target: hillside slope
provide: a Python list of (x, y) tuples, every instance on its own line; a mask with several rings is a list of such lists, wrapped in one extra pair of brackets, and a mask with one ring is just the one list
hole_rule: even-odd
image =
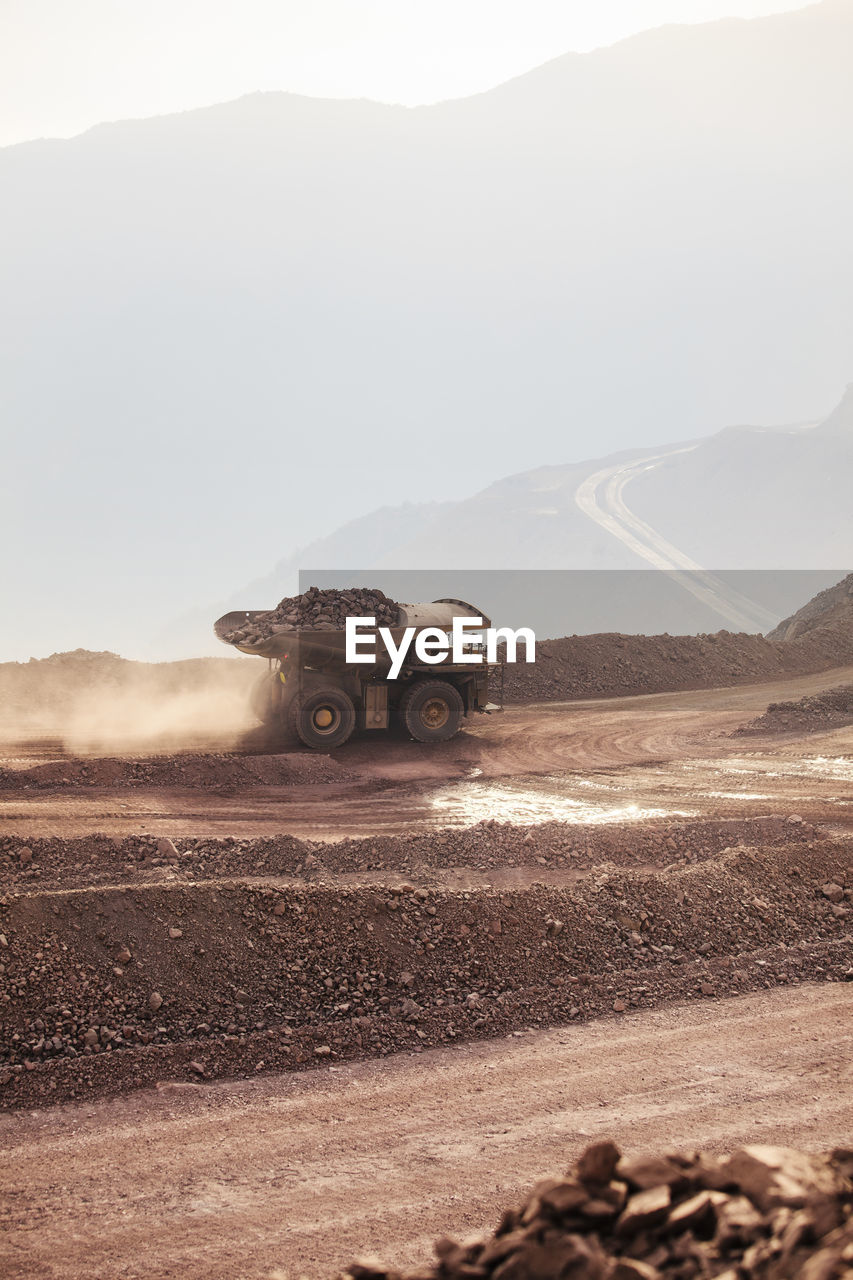
[(769, 639), (790, 642), (806, 637), (810, 639), (822, 635), (833, 635), (844, 636), (853, 634), (853, 573), (834, 586), (820, 593), (792, 616), (783, 620), (770, 635)]

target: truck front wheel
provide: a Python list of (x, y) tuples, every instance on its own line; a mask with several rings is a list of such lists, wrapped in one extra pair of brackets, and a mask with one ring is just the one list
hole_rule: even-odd
[(300, 740), (308, 747), (321, 750), (341, 746), (352, 734), (356, 721), (355, 707), (349, 696), (340, 689), (330, 687), (305, 693), (294, 700), (291, 712), (293, 727)]
[(421, 742), (437, 742), (450, 740), (459, 730), (464, 714), (464, 703), (458, 690), (449, 681), (420, 681), (410, 687), (401, 699), (400, 716), (405, 726), (412, 737)]

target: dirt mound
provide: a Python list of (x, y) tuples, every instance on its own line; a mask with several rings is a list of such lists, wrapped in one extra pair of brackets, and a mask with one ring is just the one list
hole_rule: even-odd
[(378, 589), (360, 588), (341, 590), (312, 587), (301, 595), (284, 599), (272, 610), (255, 616), (239, 627), (225, 634), (224, 638), (231, 644), (255, 644), (275, 634), (303, 629), (315, 631), (343, 631), (347, 617), (375, 617), (377, 626), (397, 626), (400, 606)]
[[(178, 850), (165, 848), (162, 875), (137, 884), (42, 891), (33, 886), (8, 891), (0, 905), (5, 1010), (0, 1033), (0, 1106), (113, 1089), (175, 1077), (232, 1075), (368, 1056), (652, 1006), (663, 1000), (710, 997), (818, 976), (825, 980), (850, 978), (851, 843), (826, 838), (773, 847), (737, 846), (695, 865), (652, 870), (602, 869), (567, 884), (472, 890), (404, 883), (358, 885), (202, 879), (188, 884), (170, 869)], [(31, 866), (41, 856), (38, 846), (15, 851), (20, 866)], [(103, 858), (125, 859), (129, 850), (103, 840)], [(319, 858), (304, 858), (303, 872), (319, 875)]]
[(508, 702), (573, 699), (657, 692), (751, 682), (777, 675), (784, 669), (779, 655), (759, 636), (737, 635), (725, 632), (704, 636), (632, 636), (613, 633), (575, 636), (537, 643), (535, 664), (509, 663), (504, 669), (505, 698)]
[(734, 736), (775, 733), (811, 733), (844, 727), (853, 723), (853, 685), (844, 685), (795, 701), (771, 703), (764, 714), (736, 731)]
[(701, 821), (661, 821), (636, 826), (566, 825), (557, 821), (529, 826), (487, 821), (474, 826), (416, 835), (351, 838), (330, 842), (311, 841), (284, 833), (271, 838), (238, 839), (233, 837), (186, 839), (139, 835), (118, 839), (100, 835), (77, 838), (52, 837), (26, 840), (0, 836), (0, 882), (25, 889), (147, 884), (158, 874), (189, 882), (226, 878), (260, 876), (301, 877), (312, 880), (343, 876), (404, 883), (406, 876), (419, 887), (434, 887), (445, 872), (465, 868), (496, 876), (501, 870), (530, 869), (545, 880), (564, 882), (590, 870), (673, 868), (702, 864), (739, 845), (806, 850), (825, 838), (823, 831), (795, 816)]
[(516, 663), (504, 667), (504, 696), (508, 702), (542, 701), (665, 692), (753, 683), (791, 675), (815, 673), (853, 662), (853, 573), (829, 590), (821, 593), (767, 636), (722, 631), (714, 634), (679, 636), (641, 636), (612, 633), (570, 637), (538, 643), (535, 665)]
[[(769, 1146), (747, 1146), (721, 1158), (670, 1151), (625, 1159), (614, 1143), (606, 1141), (589, 1146), (566, 1177), (540, 1181), (519, 1208), (505, 1211), (493, 1236), (458, 1242), (445, 1237), (436, 1242), (437, 1262), (412, 1274), (409, 1280), (550, 1280), (570, 1276), (575, 1280), (654, 1280), (664, 1276), (775, 1280), (794, 1275), (820, 1280), (849, 1277), (853, 1243), (853, 1152), (843, 1147), (825, 1155)], [(401, 1273), (372, 1262), (353, 1263), (344, 1274), (352, 1280), (405, 1280)]]
[(494, 676), (493, 696), (500, 697), (502, 684), (507, 703), (610, 697), (739, 685), (816, 672), (853, 663), (853, 625), (819, 629), (790, 642), (771, 641), (762, 636), (726, 632), (692, 636), (635, 636), (612, 633), (571, 637), (537, 643), (535, 664), (509, 663)]
[(187, 753), (178, 755), (144, 758), (102, 758), (54, 761), (22, 769), (0, 768), (0, 791), (25, 788), (54, 789), (65, 787), (172, 787), (232, 789), (236, 787), (306, 785), (347, 781), (354, 775), (333, 759), (324, 755), (297, 753), (255, 756)]
[(820, 593), (795, 614), (784, 620), (769, 634), (768, 638), (773, 641), (791, 642), (815, 632), (826, 631), (838, 633), (842, 637), (853, 633), (853, 574), (849, 574), (835, 586)]

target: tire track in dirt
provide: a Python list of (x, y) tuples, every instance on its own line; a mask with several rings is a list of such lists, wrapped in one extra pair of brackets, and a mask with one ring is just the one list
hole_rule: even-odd
[(0, 1119), (7, 1192), (1, 1219), (0, 1265), (10, 1280), (77, 1280), (90, 1275), (162, 1278), (180, 1273), (187, 1280), (268, 1280), (272, 1270), (326, 1279), (358, 1254), (377, 1253), (392, 1264), (413, 1266), (429, 1255), (433, 1239), (447, 1232), (460, 1236), (494, 1225), (497, 1206), (514, 1201), (536, 1178), (563, 1171), (589, 1141), (610, 1136), (628, 1152), (674, 1146), (719, 1150), (752, 1141), (830, 1148), (853, 1124), (853, 1073), (850, 1062), (853, 986), (833, 984), (784, 989), (498, 1040), (339, 1068), (233, 1084), (175, 1087), (111, 1101), (64, 1106)]
[[(815, 766), (822, 756), (849, 757), (853, 752), (853, 729), (789, 738), (750, 739), (749, 752), (732, 731), (764, 709), (769, 701), (815, 692), (853, 678), (853, 669), (848, 668), (769, 684), (573, 703), (515, 707), (475, 724), (455, 741), (430, 748), (399, 742), (357, 741), (335, 753), (334, 762), (348, 782), (312, 785), (228, 786), (221, 779), (222, 759), (216, 758), (216, 787), (79, 787), (0, 791), (0, 829), (25, 836), (103, 832), (120, 836), (141, 830), (164, 835), (260, 835), (283, 831), (316, 839), (410, 831), (427, 831), (522, 813), (525, 820), (628, 821), (652, 815), (739, 814), (801, 811), (813, 821), (845, 822), (851, 816), (844, 776)], [(783, 770), (773, 767), (780, 757), (788, 763)]]

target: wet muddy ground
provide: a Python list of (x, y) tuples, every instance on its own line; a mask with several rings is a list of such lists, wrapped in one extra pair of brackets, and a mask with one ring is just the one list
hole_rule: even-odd
[[(489, 819), (512, 822), (623, 823), (655, 818), (709, 815), (748, 816), (787, 809), (808, 818), (847, 824), (853, 817), (853, 726), (821, 734), (738, 738), (733, 731), (762, 712), (769, 702), (797, 698), (852, 679), (851, 668), (771, 684), (587, 702), (517, 707), (474, 719), (453, 742), (431, 746), (404, 741), (399, 735), (362, 735), (328, 758), (295, 751), (293, 742), (270, 741), (261, 731), (184, 741), (180, 752), (170, 743), (134, 761), (166, 757), (172, 766), (168, 786), (161, 779), (106, 782), (79, 774), (80, 755), (66, 753), (61, 741), (12, 741), (0, 747), (0, 769), (7, 772), (0, 794), (0, 831), (36, 836), (133, 833), (256, 836), (279, 831), (324, 840), (360, 835), (420, 832), (474, 824)], [(206, 756), (212, 761), (206, 773), (192, 763)], [(254, 759), (264, 767), (247, 776), (247, 763)], [(108, 755), (121, 756), (120, 741)]]

